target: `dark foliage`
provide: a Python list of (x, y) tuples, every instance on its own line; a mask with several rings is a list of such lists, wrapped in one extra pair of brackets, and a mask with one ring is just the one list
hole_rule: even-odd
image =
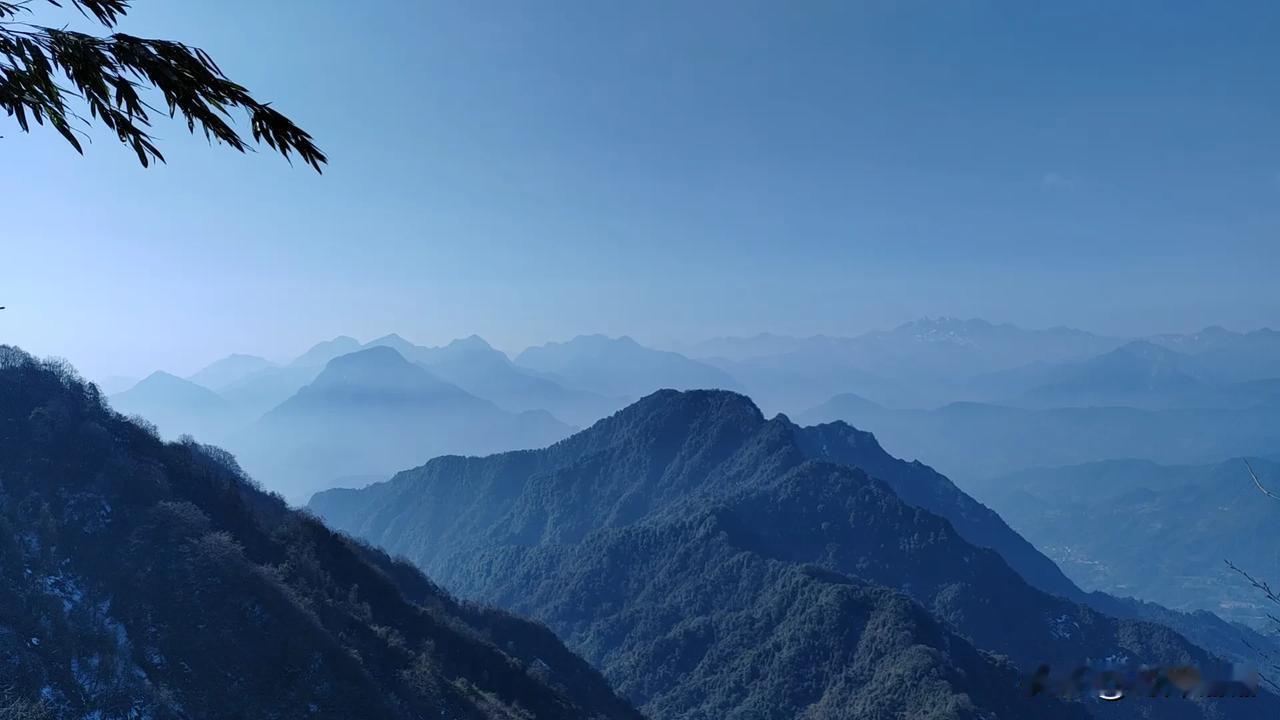
[(163, 444), (152, 432), (107, 410), (97, 390), (59, 363), (39, 362), (12, 348), (0, 347), (0, 681), (9, 686), (8, 709), (15, 717), (186, 718), (421, 718), (638, 718), (585, 662), (568, 652), (547, 629), (502, 613), (458, 603), (408, 566), (328, 530), (323, 524), (253, 487), (228, 453), (192, 441)]
[[(184, 119), (190, 132), (199, 130), (208, 138), (245, 153), (251, 145), (232, 125), (231, 110), (241, 110), (248, 119), (253, 142), (264, 144), (288, 159), (293, 153), (319, 172), (327, 160), (309, 134), (271, 106), (252, 97), (247, 89), (229, 79), (206, 52), (175, 41), (141, 38), (117, 32), (104, 37), (25, 21), (33, 0), (0, 1), (0, 106), (27, 133), (33, 124), (51, 126), (79, 152), (84, 152), (77, 123), (100, 122), (134, 151), (143, 166), (164, 159), (150, 132), (153, 113)], [(70, 0), (87, 17), (108, 28), (114, 28), (130, 9), (128, 0)], [(145, 98), (148, 87), (163, 99), (164, 109), (153, 108)], [(88, 110), (88, 119), (73, 108), (76, 100)], [(61, 5), (57, 0), (44, 0), (53, 6)]]

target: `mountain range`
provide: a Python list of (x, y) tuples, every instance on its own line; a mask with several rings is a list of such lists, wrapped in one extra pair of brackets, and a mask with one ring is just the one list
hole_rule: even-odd
[(428, 717), (640, 720), (640, 715), (616, 696), (602, 678), (543, 627), (497, 610), (458, 602), (409, 566), (340, 535), (256, 488), (226, 452), (189, 440), (171, 444), (107, 408), (99, 392), (62, 364), (35, 360), (15, 349), (0, 346), (0, 679), (0, 716), (8, 718), (362, 718), (395, 720)]
[[(1038, 589), (1016, 572), (1001, 553), (966, 540), (966, 535), (1011, 547), (1005, 552), (1039, 582), (1073, 593), (1073, 585), (994, 515), (927, 468), (887, 457), (870, 436), (846, 427), (801, 428), (782, 416), (767, 420), (750, 400), (734, 393), (661, 391), (548, 448), (477, 458), (443, 457), (362, 490), (333, 490), (315, 495), (308, 507), (332, 526), (406, 557), (461, 595), (502, 605), (545, 622), (643, 710), (655, 717), (909, 717), (1050, 716), (1058, 712), (1111, 717), (1108, 705), (1026, 707), (1019, 704), (1018, 674), (1043, 663), (1074, 667), (1087, 659), (1190, 664), (1221, 670), (1220, 661), (1161, 624), (1102, 614), (1089, 605)], [(1255, 704), (1134, 702), (1125, 716), (1192, 717), (1276, 712), (1270, 696)], [(953, 521), (929, 511), (946, 508)]]
[[(560, 437), (610, 414), (631, 399), (661, 389), (738, 388), (770, 411), (784, 410), (807, 425), (842, 419), (871, 430), (897, 454), (924, 458), (964, 485), (1029, 468), (1137, 457), (1163, 463), (1211, 463), (1230, 456), (1268, 454), (1280, 446), (1280, 360), (1275, 331), (1237, 333), (1215, 328), (1188, 335), (1160, 335), (1131, 341), (1067, 328), (1028, 330), (981, 320), (926, 319), (853, 338), (763, 336), (714, 340), (685, 350), (706, 359), (648, 348), (627, 337), (586, 336), (530, 348), (512, 359), (475, 335), (437, 347), (419, 346), (394, 333), (366, 343), (344, 336), (320, 343), (289, 363), (277, 364), (253, 356), (231, 355), (185, 380), (158, 373), (111, 399), (118, 409), (150, 419), (169, 438), (185, 433), (227, 446), (244, 456), (246, 465), (295, 501), (324, 486), (358, 485), (419, 463), (436, 454), (480, 453), (531, 446)], [(389, 348), (434, 378), (498, 409), (474, 403), (453, 422), (419, 402), (417, 419), (407, 426), (388, 421), (384, 432), (372, 432), (376, 422), (359, 424), (347, 434), (342, 416), (324, 420), (323, 402), (295, 400), (335, 359), (372, 348)], [(341, 441), (308, 447), (297, 435), (316, 424)], [(326, 452), (344, 460), (325, 463)]]
[(1078, 464), (1109, 459), (1142, 458), (1168, 464), (1207, 463), (1234, 456), (1270, 454), (1280, 447), (1280, 403), (1264, 402), (1251, 407), (1209, 409), (1189, 408), (1150, 410), (1127, 407), (1079, 407), (1034, 409), (971, 402), (955, 403), (933, 410), (894, 410), (854, 395), (841, 395), (796, 416), (806, 425), (840, 420), (872, 429), (888, 449), (926, 459), (965, 488), (975, 488), (991, 478), (1030, 468)]
[(924, 318), (887, 331), (875, 331), (854, 337), (817, 336), (800, 338), (766, 334), (747, 338), (724, 338), (683, 346), (685, 353), (720, 367), (739, 380), (752, 396), (767, 407), (796, 413), (840, 394), (858, 394), (888, 407), (925, 410), (960, 401), (1039, 407), (1110, 405), (1152, 408), (1237, 406), (1251, 402), (1249, 382), (1280, 379), (1280, 333), (1266, 328), (1242, 334), (1214, 327), (1186, 335), (1158, 335), (1141, 338), (1115, 338), (1064, 327), (1034, 330), (976, 319)]
[(629, 337), (611, 338), (601, 335), (577, 336), (568, 342), (547, 344), (527, 349), (516, 357), (515, 363), (561, 381), (568, 385), (608, 396), (635, 399), (658, 389), (740, 389), (738, 381), (720, 369), (673, 352), (654, 350), (641, 345)]
[(439, 378), (420, 365), (411, 363), (392, 347), (376, 346), (331, 359), (315, 380), (227, 441), (254, 477), (270, 478), (271, 487), (292, 499), (305, 499), (314, 491), (333, 486), (336, 479), (346, 476), (387, 475), (436, 454), (479, 454), (548, 444), (568, 434), (572, 429), (542, 410), (510, 413)]
[(385, 346), (394, 348), (408, 359), (421, 365), (440, 377), (476, 395), (490, 400), (508, 411), (517, 412), (543, 410), (571, 424), (587, 425), (623, 406), (626, 400), (567, 386), (526, 367), (515, 364), (503, 353), (493, 348), (481, 338), (475, 335), (435, 348), (417, 346), (394, 334), (369, 342), (366, 347)]

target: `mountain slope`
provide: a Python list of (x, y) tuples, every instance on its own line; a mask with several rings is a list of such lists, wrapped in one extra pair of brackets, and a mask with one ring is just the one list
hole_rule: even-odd
[(0, 663), (7, 697), (44, 706), (54, 717), (224, 718), (228, 717), (401, 718), (636, 718), (584, 662), (567, 652), (545, 629), (509, 615), (457, 603), (412, 569), (338, 535), (252, 486), (225, 452), (193, 443), (166, 444), (105, 408), (96, 392), (58, 364), (38, 362), (11, 348), (0, 348)]
[(889, 485), (903, 501), (948, 519), (959, 535), (974, 546), (996, 549), (1005, 561), (1032, 585), (1046, 592), (1068, 598), (1078, 598), (1080, 592), (1055, 565), (1012, 529), (994, 512), (961, 491), (945, 477), (920, 461), (906, 462), (886, 453), (873, 435), (839, 422), (798, 429), (797, 439), (807, 456), (858, 468)]
[[(310, 507), (332, 525), (404, 555), (461, 593), (523, 609), (546, 622), (646, 710), (687, 718), (747, 711), (745, 705), (721, 706), (722, 682), (699, 670), (708, 659), (746, 671), (750, 649), (776, 643), (806, 659), (785, 670), (812, 678), (805, 694), (786, 691), (749, 702), (765, 716), (804, 716), (823, 698), (858, 689), (839, 666), (814, 659), (841, 656), (840, 642), (879, 644), (883, 639), (853, 614), (831, 617), (831, 606), (850, 608), (815, 587), (802, 590), (803, 604), (791, 606), (796, 571), (812, 566), (820, 578), (882, 598), (883, 586), (905, 592), (979, 649), (1001, 653), (1023, 668), (1044, 662), (1073, 667), (1085, 658), (1124, 657), (1131, 661), (1192, 662), (1205, 668), (1217, 666), (1211, 657), (1164, 627), (1107, 616), (1028, 586), (995, 552), (971, 546), (944, 519), (903, 502), (888, 486), (851, 467), (812, 459), (812, 437), (783, 417), (766, 421), (748, 399), (731, 393), (663, 391), (547, 449), (480, 458), (441, 458), (361, 491), (330, 491), (314, 497)], [(955, 648), (921, 624), (906, 632), (945, 668), (975, 682), (1009, 676), (992, 667), (965, 662), (922, 637)], [(812, 620), (776, 637), (761, 609), (779, 604)], [(878, 712), (901, 712), (919, 696), (893, 685)], [(893, 675), (894, 659), (873, 653), (867, 664)], [(996, 703), (978, 688), (956, 687), (980, 706)], [(827, 709), (822, 717), (855, 717), (846, 710)], [(1179, 703), (1177, 712), (1197, 713), (1203, 707)], [(848, 626), (853, 636), (816, 630)], [(729, 584), (717, 592), (704, 578)], [(1007, 717), (1033, 714), (1025, 707)]]
[[(1273, 653), (1280, 650), (1274, 637), (1235, 625), (1207, 612), (1193, 612), (1209, 606), (1174, 602), (1174, 611), (1148, 601), (1164, 601), (1168, 596), (1140, 592), (1134, 585), (1085, 583), (1092, 593), (1081, 589), (1055, 564), (1078, 559), (1055, 551), (1052, 560), (1038, 549), (1045, 533), (1036, 516), (1018, 524), (1036, 542), (1035, 546), (1007, 524), (1000, 515), (961, 491), (947, 478), (919, 461), (907, 462), (893, 457), (883, 450), (873, 435), (839, 422), (800, 429), (796, 437), (808, 456), (856, 467), (887, 483), (905, 502), (947, 519), (960, 536), (975, 546), (994, 549), (1027, 582), (1042, 591), (1088, 605), (1113, 617), (1157, 622), (1172, 629), (1220, 657), (1247, 664), (1256, 663), (1260, 652)], [(1088, 524), (1063, 513), (1060, 494), (1084, 495), (1094, 499), (1114, 497), (1115, 472), (1101, 478), (1072, 477), (1069, 482), (1041, 483), (1042, 493), (1028, 504), (1043, 516), (1046, 526), (1059, 528), (1058, 538), (1073, 538)], [(1176, 569), (1181, 553), (1160, 553), (1156, 545), (1112, 544), (1116, 531), (1099, 524), (1096, 532), (1085, 532), (1097, 558), (1132, 555), (1146, 566), (1133, 577), (1155, 574), (1166, 582), (1186, 571)], [(1098, 513), (1116, 528), (1132, 528), (1133, 506), (1123, 503), (1110, 505), (1110, 513)], [(1206, 522), (1204, 510), (1184, 514), (1179, 520), (1193, 527)], [(1219, 585), (1220, 591), (1240, 602), (1242, 590), (1238, 583)], [(1016, 480), (997, 480), (982, 487), (1009, 490), (1021, 486)], [(1240, 617), (1229, 605), (1212, 609), (1230, 618)], [(1147, 552), (1169, 558), (1165, 564), (1150, 562)], [(1202, 556), (1214, 546), (1206, 544), (1198, 552)], [(1201, 602), (1211, 593), (1199, 593)], [(1149, 602), (1132, 599), (1133, 594)], [(1257, 602), (1243, 604), (1256, 608)], [(1118, 593), (1119, 597), (1099, 591)]]
[(552, 343), (527, 349), (516, 358), (515, 364), (552, 376), (570, 386), (608, 397), (636, 398), (662, 388), (683, 389), (711, 388), (734, 389), (739, 387), (737, 381), (724, 371), (711, 365), (690, 359), (678, 353), (654, 350), (641, 345), (629, 337), (609, 338), (602, 335), (579, 336), (565, 343)]
[(397, 469), (416, 464), (433, 455), (486, 453), (546, 444), (566, 435), (571, 429), (544, 412), (510, 414), (411, 363), (390, 347), (376, 347), (332, 359), (315, 380), (230, 441), (246, 468), (291, 499), (302, 501), (313, 491), (332, 486), (333, 481), (344, 476), (375, 475), (388, 476)]

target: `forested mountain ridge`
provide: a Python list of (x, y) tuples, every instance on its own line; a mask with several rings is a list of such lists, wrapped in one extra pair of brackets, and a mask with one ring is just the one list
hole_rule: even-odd
[(227, 453), (191, 442), (169, 443), (106, 408), (98, 391), (57, 363), (37, 361), (14, 348), (0, 347), (0, 666), (8, 702), (23, 703), (55, 717), (244, 718), (640, 718), (581, 660), (567, 651), (545, 628), (496, 611), (460, 604), (409, 567), (339, 535), (252, 486)]
[(883, 449), (872, 433), (859, 430), (842, 421), (796, 429), (797, 440), (808, 456), (858, 468), (891, 486), (897, 495), (911, 505), (925, 509), (949, 520), (959, 535), (975, 546), (995, 549), (1011, 567), (1032, 585), (1046, 592), (1068, 598), (1078, 599), (1079, 591), (1056, 565), (1015, 532), (993, 511), (961, 491), (948, 479), (927, 465), (918, 461), (907, 462), (892, 456)]
[[(1091, 657), (1218, 667), (1211, 656), (1161, 625), (1112, 618), (1028, 586), (995, 552), (971, 546), (944, 519), (903, 502), (887, 485), (854, 468), (814, 459), (805, 452), (804, 432), (782, 416), (767, 421), (749, 400), (734, 393), (661, 391), (549, 448), (482, 458), (443, 457), (361, 491), (331, 491), (315, 496), (310, 506), (331, 524), (406, 556), (456, 591), (523, 610), (545, 621), (644, 709), (670, 717), (769, 716), (857, 717), (826, 703), (858, 691), (858, 680), (843, 676), (841, 663), (810, 665), (814, 657), (837, 657), (844, 641), (884, 648), (877, 633), (811, 590), (790, 595), (795, 570), (873, 595), (881, 585), (907, 593), (974, 647), (1004, 655), (1023, 668), (1041, 662), (1073, 666)], [(809, 677), (803, 692), (783, 686), (757, 698), (710, 667), (738, 668), (728, 678), (752, 672), (749, 648), (774, 645), (793, 654), (797, 665), (776, 668), (780, 675)], [(969, 680), (987, 676), (991, 668), (969, 665), (921, 639), (913, 645)], [(764, 610), (780, 605), (812, 621), (776, 633)], [(875, 712), (903, 712), (922, 696), (898, 687), (899, 697), (880, 697)], [(872, 653), (862, 664), (893, 676), (893, 655)], [(967, 694), (980, 709), (995, 701), (963, 683), (950, 691)], [(1195, 716), (1207, 707), (1179, 702), (1160, 709)], [(930, 636), (917, 624), (902, 637)], [(822, 632), (828, 623), (853, 634)]]

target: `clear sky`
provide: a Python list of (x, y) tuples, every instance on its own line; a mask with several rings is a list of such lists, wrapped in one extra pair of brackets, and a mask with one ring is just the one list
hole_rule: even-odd
[(1239, 329), (1280, 324), (1280, 55), (1280, 3), (1075, 0), (1071, 2), (884, 0), (830, 2), (446, 2), (295, 0), (138, 0), (122, 31), (181, 39), (208, 49), (227, 72), (311, 130), (333, 161), (323, 178), (264, 153), (245, 158), (186, 137), (178, 123), (158, 126), (170, 164), (146, 171), (103, 135), (80, 158), (51, 132), (25, 136), (0, 117), (0, 306), (0, 341), (70, 358), (89, 375), (141, 374), (157, 367), (185, 373), (233, 350), (283, 358), (341, 332), (365, 339), (393, 331), (427, 344), (477, 332), (506, 350), (584, 332), (627, 333), (647, 342), (758, 332), (851, 334), (927, 315), (978, 316), (1030, 326), (1067, 324), (1119, 335), (1188, 330), (1215, 323)]

